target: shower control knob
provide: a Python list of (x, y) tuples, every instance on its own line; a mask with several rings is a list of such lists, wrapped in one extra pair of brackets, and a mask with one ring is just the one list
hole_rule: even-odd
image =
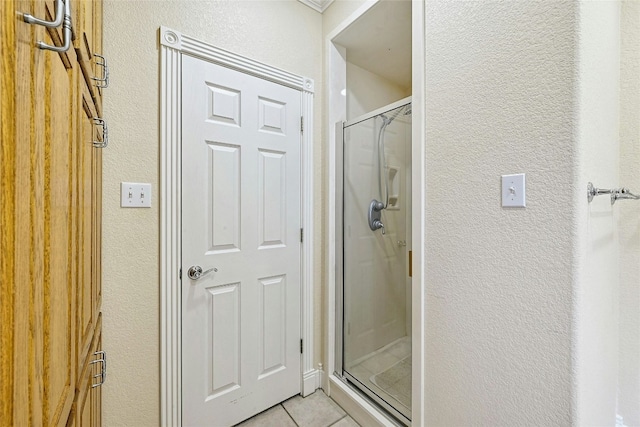
[(379, 219), (375, 219), (372, 224), (373, 229), (377, 230), (378, 229), (382, 229), (382, 233), (384, 236), (385, 232), (385, 228), (384, 225)]
[(382, 228), (382, 234), (385, 234), (385, 230), (384, 225), (381, 220), (381, 212), (384, 208), (384, 204), (374, 199), (370, 203), (368, 211), (368, 220), (369, 226), (372, 231), (375, 231)]

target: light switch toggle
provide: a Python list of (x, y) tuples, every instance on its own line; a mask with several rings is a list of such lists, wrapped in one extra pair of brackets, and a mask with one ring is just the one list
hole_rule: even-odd
[(143, 183), (121, 182), (121, 207), (128, 208), (140, 207), (147, 208), (151, 207), (151, 183)]
[(511, 175), (502, 175), (502, 207), (526, 207), (525, 186), (525, 174), (513, 174)]

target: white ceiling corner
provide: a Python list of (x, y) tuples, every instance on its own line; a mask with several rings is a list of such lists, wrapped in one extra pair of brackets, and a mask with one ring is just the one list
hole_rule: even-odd
[(335, 0), (297, 0), (304, 4), (308, 6), (321, 13), (325, 12), (323, 11)]

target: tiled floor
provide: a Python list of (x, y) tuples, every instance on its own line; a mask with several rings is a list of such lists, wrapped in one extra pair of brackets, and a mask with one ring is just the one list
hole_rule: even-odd
[(360, 426), (350, 417), (331, 399), (324, 394), (322, 390), (318, 390), (305, 398), (299, 396), (295, 396), (237, 425), (237, 427), (355, 427)]
[[(410, 413), (411, 366), (410, 364), (411, 342), (409, 337), (405, 337), (356, 362), (349, 371), (353, 375), (374, 391), (401, 411)], [(350, 417), (331, 399), (324, 394), (321, 389), (305, 398), (295, 396), (237, 425), (236, 427), (353, 427), (359, 425)]]

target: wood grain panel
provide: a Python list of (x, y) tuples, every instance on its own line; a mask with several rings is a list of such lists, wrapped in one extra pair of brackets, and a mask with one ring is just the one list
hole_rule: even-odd
[[(93, 54), (98, 54), (103, 55), (103, 40), (102, 36), (103, 30), (103, 4), (102, 0), (91, 1), (92, 5), (93, 24), (92, 28), (93, 34), (93, 39), (92, 43), (93, 49)], [(99, 88), (96, 92), (97, 96), (94, 100), (98, 112), (102, 115), (102, 101), (103, 89)], [(97, 68), (95, 72), (98, 72)]]
[(15, 128), (8, 124), (13, 123), (16, 108), (13, 90), (16, 81), (15, 18), (15, 3), (1, 1), (0, 6), (0, 22), (2, 26), (0, 33), (0, 45), (2, 53), (0, 57), (0, 120), (4, 125), (0, 127), (0, 230), (0, 299), (0, 419), (3, 425), (14, 425), (12, 402), (14, 382), (13, 378), (14, 362), (13, 358), (14, 344), (13, 326), (14, 322), (13, 286), (15, 279), (14, 265), (15, 261), (15, 180), (14, 167), (16, 160), (16, 144), (9, 143), (15, 140)]
[[(102, 423), (102, 386), (91, 388), (91, 427), (101, 427)], [(97, 318), (93, 344), (91, 354), (103, 349), (102, 340), (102, 315), (100, 314)], [(106, 365), (105, 368), (105, 376), (102, 381), (106, 381)], [(100, 367), (98, 364), (95, 373)]]
[(98, 383), (99, 378), (93, 376), (99, 374), (102, 368), (101, 363), (90, 363), (96, 359), (95, 353), (102, 349), (101, 322), (97, 319), (95, 332), (88, 354), (87, 360), (83, 364), (78, 384), (76, 400), (74, 404), (73, 414), (71, 418), (75, 424), (81, 427), (99, 427), (101, 424), (101, 387), (92, 387), (92, 385)]
[(95, 326), (96, 307), (94, 285), (96, 278), (94, 274), (95, 264), (93, 260), (94, 249), (94, 232), (95, 214), (93, 210), (94, 178), (93, 174), (95, 166), (93, 156), (94, 149), (92, 145), (94, 129), (92, 118), (96, 115), (91, 96), (83, 76), (79, 76), (78, 81), (78, 87), (81, 91), (78, 108), (78, 138), (75, 145), (78, 153), (76, 161), (78, 173), (78, 180), (76, 181), (78, 202), (78, 223), (76, 227), (78, 231), (79, 261), (77, 270), (78, 276), (78, 281), (76, 290), (78, 339), (77, 362), (80, 368), (84, 362), (84, 358), (90, 346)]
[(101, 312), (102, 290), (102, 161), (103, 149), (95, 148), (92, 151), (92, 184), (91, 188), (92, 200), (92, 210), (93, 214), (92, 221), (92, 272), (93, 294), (93, 301), (94, 305), (93, 310), (94, 316)]
[(73, 98), (74, 90), (73, 69), (67, 69), (59, 56), (46, 51), (45, 71), (45, 127), (45, 136), (44, 237), (45, 254), (43, 298), (43, 373), (45, 397), (44, 401), (45, 423), (49, 425), (64, 425), (72, 402), (75, 383), (74, 338), (74, 303), (72, 270), (70, 266), (74, 257), (72, 217), (72, 183), (75, 178), (72, 171), (71, 156), (74, 140)]
[[(42, 333), (42, 309), (43, 303), (41, 290), (44, 285), (44, 265), (45, 259), (44, 226), (45, 158), (46, 135), (45, 118), (45, 100), (48, 96), (45, 83), (47, 53), (33, 47), (37, 40), (51, 41), (45, 28), (37, 26), (27, 26), (21, 21), (18, 26), (30, 29), (32, 36), (28, 43), (18, 46), (20, 52), (29, 52), (31, 56), (31, 69), (30, 80), (32, 88), (29, 98), (31, 108), (30, 127), (31, 139), (30, 143), (31, 151), (30, 175), (31, 179), (30, 194), (31, 205), (30, 210), (31, 246), (30, 269), (31, 283), (29, 300), (27, 304), (29, 308), (29, 333), (22, 332), (16, 333), (23, 342), (28, 339), (29, 369), (28, 376), (30, 387), (28, 413), (20, 408), (15, 412), (21, 416), (29, 416), (33, 424), (40, 425), (44, 423), (44, 385), (42, 379), (42, 352), (39, 338)], [(39, 17), (45, 16), (46, 4), (42, 1), (32, 1), (33, 5), (32, 13)], [(15, 402), (18, 409), (21, 401), (17, 397)], [(17, 381), (25, 377), (16, 373)], [(25, 125), (19, 125), (18, 129), (22, 129)], [(19, 360), (19, 352), (15, 358)]]

